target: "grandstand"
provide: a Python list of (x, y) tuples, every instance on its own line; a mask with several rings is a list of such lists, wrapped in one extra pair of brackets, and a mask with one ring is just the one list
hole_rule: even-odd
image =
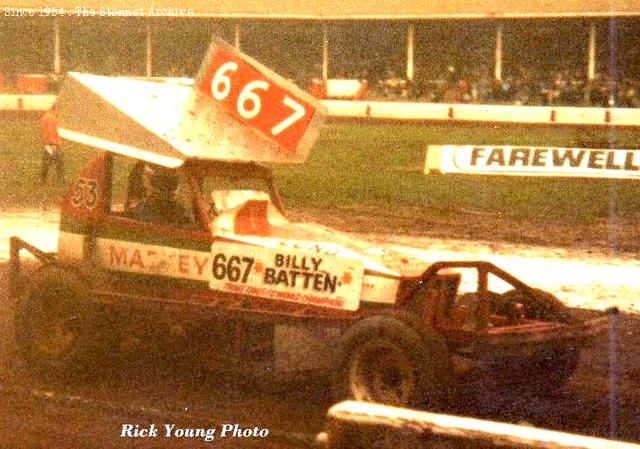
[(465, 102), (552, 105), (639, 106), (640, 51), (636, 44), (640, 29), (640, 1), (609, 2), (600, 0), (541, 2), (445, 1), (421, 2), (380, 0), (367, 3), (287, 0), (273, 5), (262, 2), (223, 2), (186, 1), (178, 8), (168, 1), (153, 2), (109, 1), (85, 1), (78, 10), (76, 3), (64, 0), (43, 9), (38, 2), (24, 0), (1, 6), (0, 29), (3, 91), (21, 90), (17, 77), (26, 74), (60, 75), (67, 71), (85, 71), (113, 75), (148, 76), (193, 76), (213, 32), (305, 87), (314, 79), (355, 79), (368, 81), (368, 99), (413, 99), (420, 101), (455, 103)]

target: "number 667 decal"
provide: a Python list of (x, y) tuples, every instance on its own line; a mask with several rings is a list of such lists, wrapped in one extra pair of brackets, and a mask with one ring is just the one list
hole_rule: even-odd
[(220, 103), (231, 114), (244, 123), (257, 129), (294, 155), (298, 145), (314, 113), (314, 108), (307, 104), (263, 73), (235, 55), (220, 46), (212, 56), (211, 62), (203, 78), (197, 87), (207, 96)]

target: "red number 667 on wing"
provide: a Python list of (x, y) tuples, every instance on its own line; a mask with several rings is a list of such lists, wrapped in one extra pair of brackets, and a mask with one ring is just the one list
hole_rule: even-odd
[(197, 87), (204, 94), (222, 105), (226, 111), (242, 122), (260, 131), (267, 137), (277, 142), (279, 146), (294, 155), (315, 112), (315, 108), (292, 91), (295, 89), (287, 89), (284, 80), (267, 70), (260, 70), (226, 48), (220, 46), (216, 50), (204, 75), (200, 80)]

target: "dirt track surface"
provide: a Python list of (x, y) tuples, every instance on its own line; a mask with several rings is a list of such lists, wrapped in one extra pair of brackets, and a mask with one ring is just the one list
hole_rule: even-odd
[(640, 252), (640, 216), (624, 219), (618, 217), (597, 219), (592, 223), (582, 223), (567, 217), (562, 220), (554, 220), (544, 216), (525, 219), (514, 215), (489, 213), (470, 210), (463, 210), (454, 206), (447, 210), (439, 210), (426, 207), (404, 207), (398, 208), (360, 205), (354, 206), (318, 209), (300, 209), (292, 212), (291, 216), (297, 221), (308, 220), (329, 225), (345, 231), (363, 233), (373, 232), (383, 235), (398, 235), (444, 239), (456, 239), (470, 241), (480, 241), (577, 249), (587, 252), (610, 254), (627, 254), (637, 257)]
[[(6, 296), (6, 264), (1, 263), (0, 273), (0, 448), (98, 448), (134, 447), (183, 448), (208, 447), (296, 447), (291, 433), (311, 435), (321, 430), (330, 401), (325, 376), (293, 371), (269, 381), (250, 381), (241, 375), (221, 377), (191, 365), (177, 368), (167, 363), (163, 352), (147, 348), (133, 354), (111, 367), (95, 384), (38, 380), (25, 367), (17, 352), (13, 339), (13, 304)], [(472, 383), (459, 387), (455, 402), (444, 412), (481, 417), (607, 437), (612, 427), (610, 418), (615, 417), (614, 426), (618, 438), (640, 443), (640, 368), (640, 316), (623, 312), (614, 322), (615, 333), (602, 335), (593, 347), (584, 351), (576, 374), (562, 391), (546, 396), (531, 397), (514, 388), (503, 391), (488, 389)], [(553, 288), (564, 276), (570, 283), (559, 290), (567, 297), (583, 298), (581, 306), (603, 308), (611, 305), (603, 292), (616, 288), (617, 304), (627, 311), (637, 310), (639, 269), (637, 260), (630, 256), (612, 257), (602, 251), (597, 254), (563, 249), (537, 248), (499, 244), (472, 244), (464, 241), (450, 242), (381, 233), (367, 237), (405, 249), (415, 243), (440, 257), (457, 254), (463, 249), (470, 255), (494, 258), (506, 269), (520, 260), (522, 273), (516, 273), (527, 281), (541, 276), (527, 274), (531, 269), (524, 261), (537, 258), (537, 264), (551, 264), (548, 275), (536, 286)], [(208, 427), (227, 423), (268, 428), (273, 436), (266, 439), (219, 439), (207, 443), (194, 439), (121, 439), (118, 435), (125, 423)], [(36, 212), (0, 221), (3, 233), (16, 231), (46, 250), (55, 250), (56, 214), (39, 216)], [(315, 356), (291, 329), (284, 329), (279, 340), (289, 347), (291, 368)], [(589, 278), (600, 270), (607, 272), (599, 281), (603, 291), (594, 290)], [(560, 268), (552, 263), (562, 263), (567, 275), (553, 278)], [(610, 377), (609, 365), (615, 358), (615, 378)], [(616, 387), (614, 397), (609, 387), (613, 379)], [(6, 258), (6, 248), (0, 247), (0, 257)], [(626, 273), (620, 278), (614, 276), (619, 271)], [(593, 269), (580, 278), (591, 265)], [(7, 241), (2, 234), (0, 244)], [(576, 277), (583, 280), (571, 282)]]

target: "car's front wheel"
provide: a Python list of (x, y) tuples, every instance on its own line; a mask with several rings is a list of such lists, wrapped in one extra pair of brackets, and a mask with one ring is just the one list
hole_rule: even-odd
[(104, 341), (98, 338), (98, 325), (94, 307), (83, 300), (87, 292), (87, 288), (77, 277), (66, 270), (56, 267), (46, 267), (36, 273), (31, 280), (26, 291), (17, 304), (15, 321), (16, 337), (19, 350), (24, 358), (39, 374), (58, 377), (70, 375), (78, 375), (88, 378), (94, 374), (93, 369), (102, 354), (99, 349)]

